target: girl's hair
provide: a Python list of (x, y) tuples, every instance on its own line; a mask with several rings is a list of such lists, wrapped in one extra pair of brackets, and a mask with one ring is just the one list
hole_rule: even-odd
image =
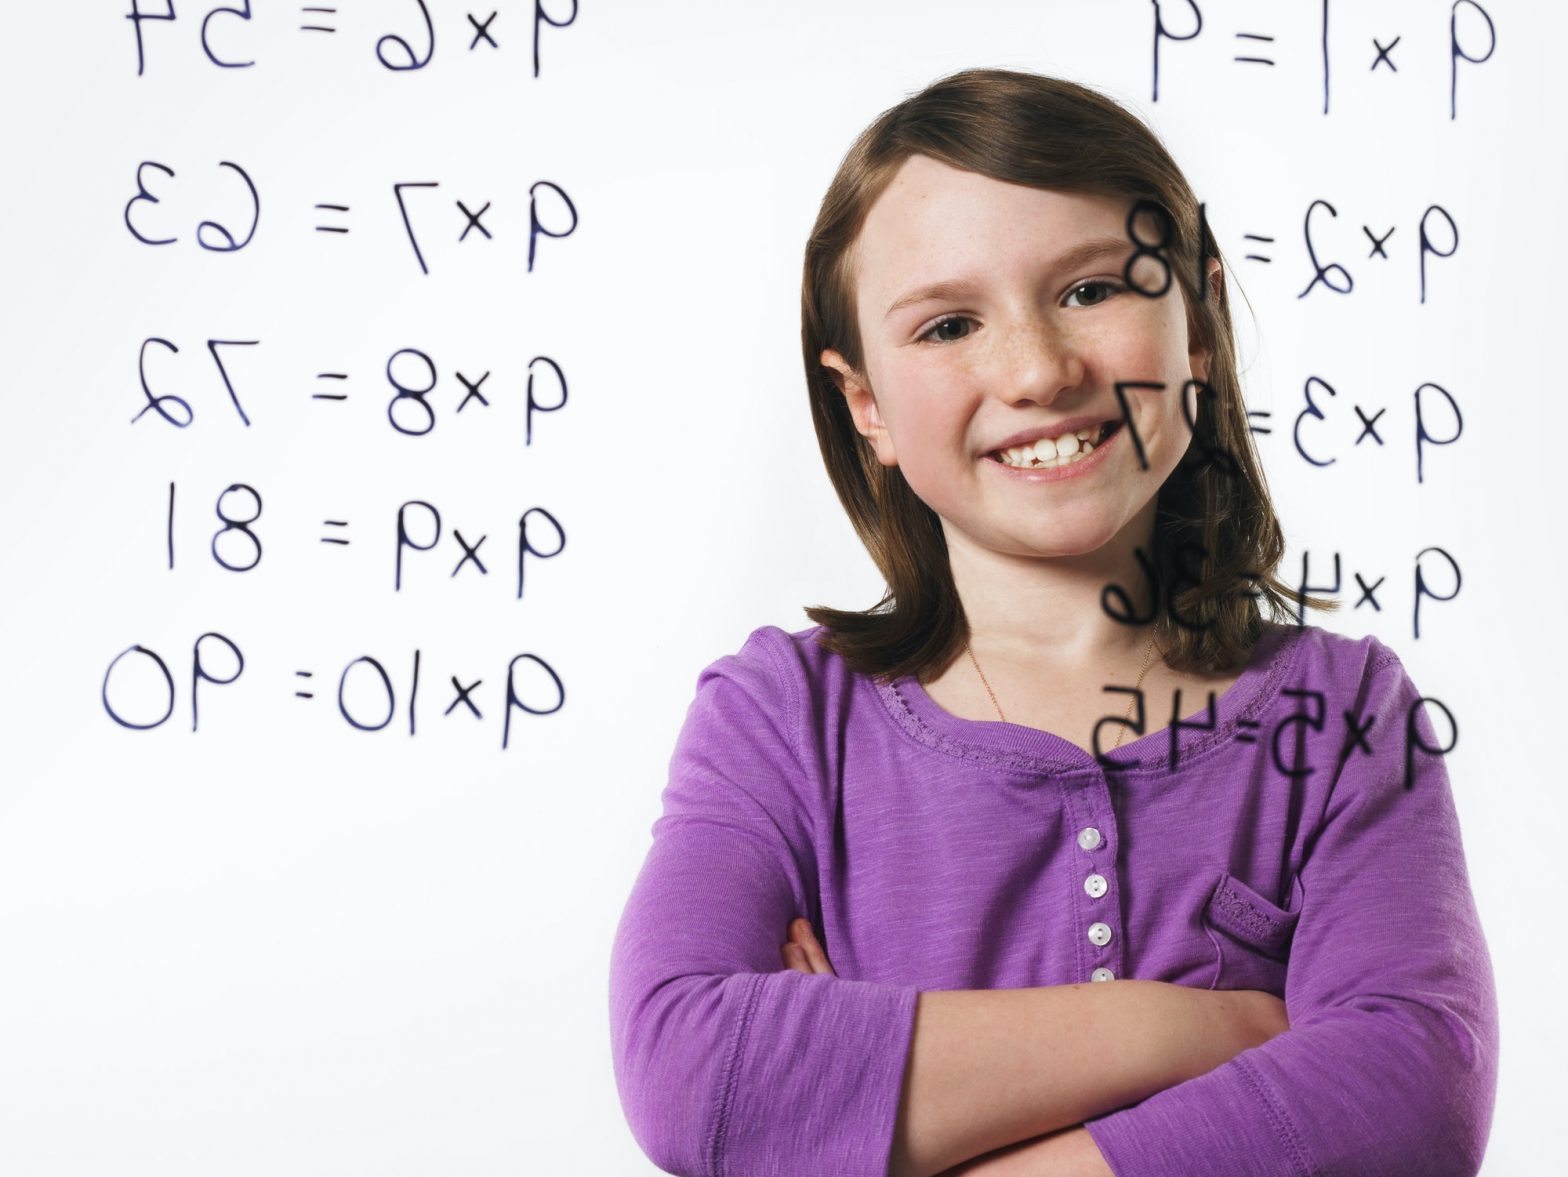
[[(947, 76), (881, 114), (854, 142), (828, 188), (805, 250), (802, 296), (803, 353), (815, 430), (830, 479), (857, 533), (887, 581), (887, 592), (874, 608), (858, 612), (819, 606), (804, 610), (824, 630), (816, 639), (857, 671), (887, 680), (901, 675), (933, 677), (959, 656), (969, 635), (939, 518), (909, 487), (900, 468), (881, 465), (869, 441), (858, 432), (831, 370), (820, 362), (823, 349), (835, 348), (856, 371), (865, 371), (856, 311), (853, 247), (869, 210), (906, 159), (917, 153), (997, 180), (1054, 190), (1131, 199), (1164, 223), (1162, 254), (1185, 301), (1189, 331), (1212, 352), (1208, 383), (1197, 398), (1195, 441), (1159, 493), (1152, 553), (1146, 553), (1156, 602), (1155, 636), (1169, 666), (1188, 673), (1232, 670), (1246, 663), (1263, 626), (1262, 601), (1276, 621), (1295, 618), (1291, 601), (1331, 610), (1336, 600), (1305, 596), (1274, 578), (1285, 547), (1243, 407), (1227, 293), (1200, 293), (1200, 262), (1222, 255), (1187, 181), (1157, 137), (1132, 114), (1101, 93), (1065, 80), (1002, 69), (969, 69)], [(1127, 598), (1108, 587), (1101, 598), (1108, 613), (1125, 617)]]

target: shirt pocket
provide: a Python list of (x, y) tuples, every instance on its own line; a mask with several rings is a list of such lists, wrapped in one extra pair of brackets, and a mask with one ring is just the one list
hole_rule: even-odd
[(1290, 946), (1300, 911), (1286, 911), (1224, 870), (1203, 908), (1202, 921), (1215, 953), (1211, 989), (1266, 991), (1283, 998)]

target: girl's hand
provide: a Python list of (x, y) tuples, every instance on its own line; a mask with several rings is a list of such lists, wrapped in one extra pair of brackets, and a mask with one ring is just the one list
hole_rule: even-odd
[(808, 974), (827, 974), (836, 976), (823, 950), (814, 935), (810, 922), (802, 917), (791, 921), (788, 941), (780, 949), (786, 967)]

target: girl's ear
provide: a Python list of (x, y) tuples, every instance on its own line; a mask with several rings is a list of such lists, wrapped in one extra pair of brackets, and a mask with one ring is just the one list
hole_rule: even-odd
[(1209, 258), (1205, 276), (1210, 284), (1210, 294), (1217, 302), (1223, 291), (1223, 268), (1219, 258)]
[(820, 361), (830, 371), (833, 382), (845, 399), (858, 432), (871, 442), (881, 464), (885, 466), (897, 466), (897, 461), (890, 436), (882, 418), (873, 393), (864, 378), (850, 366), (841, 354), (830, 347), (822, 352)]
[[(1207, 382), (1212, 358), (1212, 349), (1197, 345), (1197, 333), (1189, 315), (1189, 350), (1190, 364), (1193, 377)], [(1209, 286), (1208, 297), (1217, 301), (1221, 296), (1223, 285), (1222, 267), (1219, 258), (1210, 258), (1205, 274)]]
[(1200, 346), (1190, 348), (1189, 353), (1190, 368), (1193, 378), (1207, 383), (1212, 359), (1212, 349)]

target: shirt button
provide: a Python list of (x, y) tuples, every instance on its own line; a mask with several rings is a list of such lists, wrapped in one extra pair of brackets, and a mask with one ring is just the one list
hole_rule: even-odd
[(1110, 927), (1105, 922), (1097, 922), (1089, 926), (1087, 933), (1091, 942), (1098, 946), (1103, 946), (1110, 941), (1112, 934)]
[(1085, 878), (1084, 889), (1091, 898), (1099, 898), (1106, 893), (1108, 885), (1106, 880), (1102, 875), (1095, 873)]
[(1085, 850), (1093, 850), (1101, 843), (1101, 834), (1097, 828), (1090, 826), (1080, 830), (1077, 836), (1078, 845)]
[(1108, 968), (1100, 967), (1095, 969), (1091, 975), (1091, 980), (1096, 982), (1114, 980), (1114, 973)]

